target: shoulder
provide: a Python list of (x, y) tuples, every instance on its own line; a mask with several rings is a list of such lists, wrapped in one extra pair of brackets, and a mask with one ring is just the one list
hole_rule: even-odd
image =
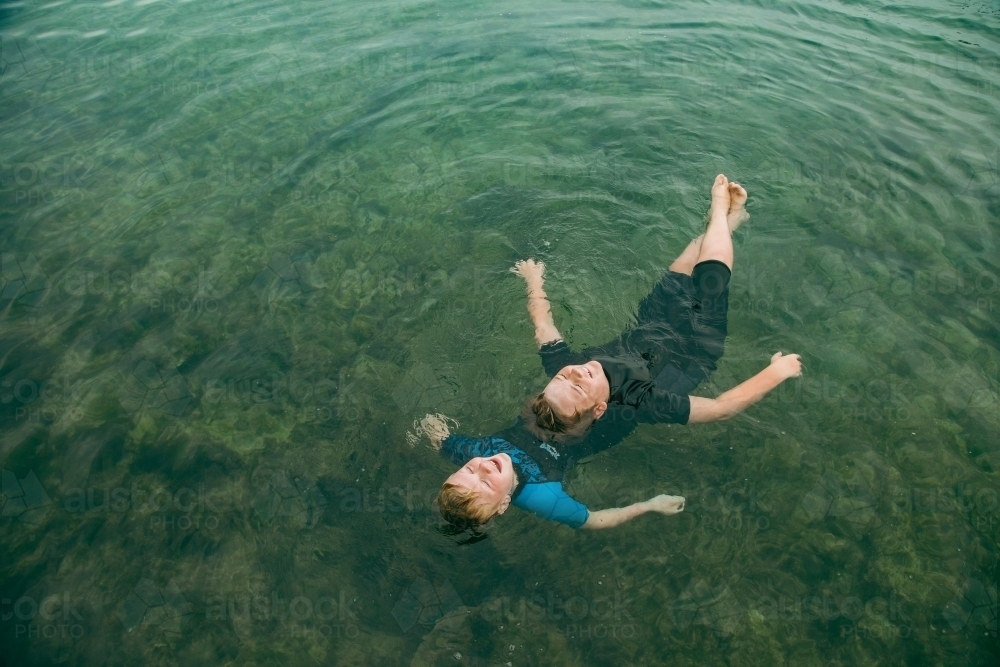
[(587, 359), (584, 355), (572, 351), (568, 344), (562, 339), (545, 343), (539, 348), (538, 353), (541, 358), (544, 369), (546, 373), (549, 377), (554, 377), (564, 366), (580, 363), (585, 363)]
[(539, 347), (538, 355), (545, 356), (567, 352), (571, 349), (569, 347), (564, 339), (560, 338), (555, 340), (546, 342)]
[(672, 392), (668, 390), (654, 389), (642, 402), (638, 414), (641, 421), (657, 423), (672, 423), (687, 424), (689, 420), (691, 411), (691, 401), (689, 396)]
[(544, 519), (558, 522), (578, 529), (586, 522), (589, 515), (589, 511), (586, 506), (570, 496), (565, 490), (561, 482), (555, 481), (526, 484), (522, 493), (514, 500), (514, 504), (522, 509), (529, 511)]

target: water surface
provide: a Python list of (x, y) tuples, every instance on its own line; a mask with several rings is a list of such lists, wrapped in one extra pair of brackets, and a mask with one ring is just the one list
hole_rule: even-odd
[[(1000, 10), (992, 2), (498, 2), (24, 1), (0, 5), (0, 269), (0, 465), (3, 469), (1, 660), (13, 664), (354, 665), (987, 665), (997, 661), (997, 572), (1000, 525), (998, 219), (1000, 215)], [(463, 548), (438, 532), (431, 500), (450, 465), (404, 437), (414, 417), (440, 410), (473, 436), (500, 430), (543, 382), (519, 281), (506, 271), (520, 257), (543, 259), (558, 327), (576, 348), (606, 341), (630, 323), (636, 303), (704, 223), (711, 179), (721, 171), (748, 187), (751, 219), (737, 234), (727, 353), (704, 395), (716, 395), (761, 369), (775, 350), (802, 353), (807, 372), (734, 421), (696, 427), (642, 426), (630, 439), (577, 469), (569, 489), (592, 507), (610, 507), (668, 492), (689, 498), (679, 517), (646, 516), (610, 532), (577, 532), (515, 512), (495, 524), (487, 539)]]

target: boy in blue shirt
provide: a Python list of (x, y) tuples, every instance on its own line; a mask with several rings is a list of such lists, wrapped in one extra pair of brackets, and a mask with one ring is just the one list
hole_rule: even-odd
[(530, 399), (512, 428), (482, 439), (451, 434), (447, 419), (440, 415), (427, 415), (419, 425), (435, 447), (460, 468), (444, 482), (437, 504), (446, 521), (460, 528), (475, 528), (504, 513), (511, 504), (575, 528), (599, 529), (616, 526), (649, 511), (672, 515), (684, 510), (684, 497), (661, 495), (630, 506), (593, 511), (566, 494), (561, 482), (574, 462), (617, 444), (641, 423), (701, 423), (726, 419), (746, 409), (786, 379), (802, 375), (799, 355), (776, 353), (765, 370), (714, 399), (692, 396), (688, 393), (709, 376), (723, 352), (727, 323), (729, 282), (733, 263), (732, 233), (745, 218), (746, 190), (719, 174), (712, 188), (712, 205), (707, 232), (692, 241), (640, 305), (636, 325), (605, 345), (573, 353), (557, 331), (543, 287), (544, 265), (530, 259), (518, 262), (512, 270), (526, 279), (528, 304), (543, 365), (551, 380), (542, 392)]

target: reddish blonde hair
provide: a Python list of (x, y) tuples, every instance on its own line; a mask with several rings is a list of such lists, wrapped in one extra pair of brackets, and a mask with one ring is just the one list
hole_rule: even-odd
[(555, 433), (565, 433), (570, 431), (579, 424), (583, 417), (581, 413), (575, 413), (569, 418), (559, 415), (545, 397), (544, 392), (540, 392), (529, 401), (530, 410), (534, 414), (535, 422), (541, 429)]

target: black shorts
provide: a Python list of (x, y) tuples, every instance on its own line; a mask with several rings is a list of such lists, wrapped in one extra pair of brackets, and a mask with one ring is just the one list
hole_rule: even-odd
[[(583, 350), (579, 358), (586, 359), (601, 356), (633, 355), (644, 358), (657, 387), (677, 394), (686, 395), (715, 371), (717, 361), (723, 356), (727, 327), (729, 287), (731, 272), (725, 264), (717, 260), (708, 260), (695, 265), (691, 276), (668, 270), (639, 305), (636, 324), (608, 343)], [(578, 359), (566, 358), (553, 364), (584, 363)]]
[[(723, 356), (727, 327), (729, 286), (732, 272), (722, 261), (708, 260), (696, 264), (691, 275), (667, 271), (640, 304), (637, 317), (637, 328), (642, 329), (666, 325), (674, 334), (674, 349), (669, 351), (663, 367), (657, 370), (656, 385), (667, 388), (683, 389), (685, 385), (695, 386), (709, 376), (716, 368), (716, 362)], [(678, 373), (688, 377), (677, 377)]]

